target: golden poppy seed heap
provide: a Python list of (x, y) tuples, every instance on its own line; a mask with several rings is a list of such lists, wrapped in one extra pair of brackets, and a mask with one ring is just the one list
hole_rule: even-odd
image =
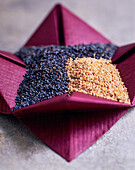
[(128, 94), (127, 89), (121, 79), (118, 69), (116, 69), (116, 65), (110, 64), (112, 63), (108, 60), (100, 58), (98, 60), (94, 58), (89, 58), (83, 57), (85, 58), (77, 58), (74, 60), (70, 58), (67, 63), (67, 75), (69, 79), (68, 90), (72, 92), (80, 92), (91, 95), (101, 97), (112, 100), (117, 101), (124, 103), (130, 104), (130, 100)]

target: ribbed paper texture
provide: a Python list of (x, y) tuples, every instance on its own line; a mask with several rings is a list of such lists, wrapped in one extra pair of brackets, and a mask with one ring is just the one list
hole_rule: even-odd
[[(23, 74), (24, 76), (25, 72), (26, 69), (21, 66), (18, 65), (12, 61), (11, 61), (6, 58), (2, 58), (4, 57), (0, 56), (0, 91), (3, 99), (0, 99), (4, 101), (4, 99), (7, 101), (5, 101), (10, 109), (15, 106), (15, 99), (17, 95), (17, 90), (19, 87), (19, 85), (23, 79)], [(4, 105), (6, 104), (2, 104), (2, 108)]]
[(126, 87), (127, 87), (129, 94), (129, 96), (131, 100), (133, 105), (135, 105), (135, 45), (134, 43), (134, 47), (130, 50), (124, 55), (120, 59), (124, 58), (124, 60), (119, 63), (118, 63), (117, 67), (120, 72), (120, 74), (122, 78), (122, 79), (124, 82)]
[(102, 136), (105, 132), (109, 130), (114, 123), (122, 116), (126, 113), (127, 109), (116, 109), (97, 111), (93, 111), (86, 109), (82, 109), (84, 110), (76, 110), (72, 111), (67, 110), (63, 112), (58, 111), (52, 112), (47, 112), (45, 113), (41, 112), (37, 112), (32, 114), (25, 112), (23, 112), (19, 113), (19, 111), (14, 113), (15, 116), (24, 124), (37, 136), (50, 147), (68, 161), (70, 161), (80, 154), (81, 153), (90, 146)]

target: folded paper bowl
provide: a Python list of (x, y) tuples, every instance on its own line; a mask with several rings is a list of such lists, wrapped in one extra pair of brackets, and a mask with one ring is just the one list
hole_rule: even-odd
[[(131, 101), (131, 105), (113, 101), (81, 93), (75, 92), (70, 96), (66, 94), (37, 103), (12, 112), (10, 111), (15, 105), (15, 99), (17, 95), (17, 90), (23, 78), (23, 76), (26, 72), (25, 64), (17, 57), (13, 54), (4, 51), (0, 51), (0, 113), (7, 114), (12, 114), (45, 143), (56, 152), (68, 161), (71, 161), (95, 142), (117, 122), (126, 112), (129, 108), (135, 105), (135, 43), (119, 47), (116, 51), (111, 62), (116, 64), (122, 78), (128, 90), (129, 96)], [(73, 14), (62, 5), (58, 4), (53, 9), (24, 46), (59, 45), (72, 45), (84, 43), (86, 44), (93, 43), (111, 43), (111, 42), (86, 23)]]

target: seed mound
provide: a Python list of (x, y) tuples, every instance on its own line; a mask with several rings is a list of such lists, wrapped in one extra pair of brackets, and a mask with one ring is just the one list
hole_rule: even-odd
[(14, 54), (23, 60), (23, 61), (26, 65), (27, 70), (25, 75), (24, 76), (24, 80), (20, 83), (19, 88), (17, 92), (17, 96), (15, 100), (16, 104), (12, 111), (22, 108), (53, 97), (64, 94), (70, 91), (68, 89), (69, 80), (67, 74), (67, 70), (66, 68), (68, 59), (72, 58), (74, 60), (77, 58), (81, 58), (85, 57), (90, 58), (94, 58), (98, 59), (103, 58), (108, 60), (112, 58), (113, 55), (117, 48), (118, 47), (112, 44), (89, 44), (87, 45), (83, 44), (79, 44), (81, 45), (69, 46), (53, 46), (31, 47), (24, 47)]
[(79, 59), (78, 57), (74, 60), (71, 58), (68, 60), (66, 68), (67, 68), (67, 74), (69, 81), (68, 87), (68, 91), (75, 92), (80, 92), (91, 95), (101, 97), (112, 100), (117, 101), (124, 103), (130, 104), (130, 100), (128, 94), (127, 89), (121, 79), (118, 69), (116, 69), (116, 65), (111, 64), (111, 62), (102, 58), (98, 60), (93, 58), (84, 58), (86, 57)]
[(63, 57), (68, 58), (70, 57), (74, 59), (77, 57), (79, 58), (88, 57), (96, 58), (97, 59), (102, 58), (107, 59), (111, 59), (115, 52), (117, 48), (117, 46), (113, 44), (101, 44), (98, 43), (94, 44), (87, 44), (89, 45), (82, 44), (71, 46), (53, 46), (55, 45), (47, 46), (36, 47), (34, 46), (30, 47), (26, 47), (22, 48), (17, 52), (16, 51), (15, 55), (22, 59), (25, 64), (26, 64), (26, 68), (27, 68), (31, 67), (32, 63), (34, 65), (38, 62), (40, 62), (40, 59), (44, 57), (42, 56), (56, 56), (54, 57), (61, 56), (65, 56)]

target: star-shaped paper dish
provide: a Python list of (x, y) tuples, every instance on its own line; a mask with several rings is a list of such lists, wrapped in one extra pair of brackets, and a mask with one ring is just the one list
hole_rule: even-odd
[[(81, 93), (75, 92), (70, 96), (66, 94), (37, 103), (12, 112), (10, 111), (15, 105), (15, 99), (17, 95), (17, 91), (26, 71), (25, 65), (22, 60), (10, 53), (4, 51), (0, 51), (0, 113), (8, 114), (12, 114), (45, 143), (56, 152), (68, 161), (71, 161), (95, 142), (117, 122), (126, 112), (129, 108), (135, 105), (135, 44), (130, 44), (118, 48), (113, 57), (112, 62), (117, 64), (117, 67), (124, 82), (128, 90), (131, 103), (131, 105), (113, 101)], [(24, 46), (59, 45), (72, 45), (84, 43), (86, 44), (93, 43), (112, 43), (99, 33), (61, 5), (56, 5), (47, 17)]]

